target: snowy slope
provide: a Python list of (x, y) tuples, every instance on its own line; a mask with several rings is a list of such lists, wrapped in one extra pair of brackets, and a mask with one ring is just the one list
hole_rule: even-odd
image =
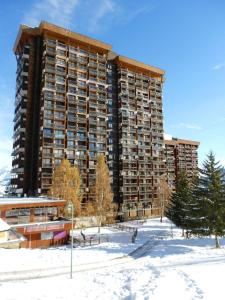
[[(208, 238), (201, 239), (193, 238), (186, 240), (181, 237), (181, 232), (170, 225), (166, 220), (162, 223), (154, 219), (149, 221), (139, 229), (137, 242), (139, 247), (142, 243), (149, 246), (142, 249), (141, 256), (132, 254), (121, 258), (121, 264), (115, 264), (109, 260), (130, 252), (136, 247), (128, 241), (121, 243), (121, 231), (119, 241), (117, 244), (116, 232), (112, 233), (113, 242), (101, 244), (97, 246), (74, 249), (73, 280), (69, 279), (69, 266), (70, 252), (63, 248), (44, 250), (0, 250), (0, 281), (3, 276), (4, 271), (16, 269), (26, 269), (28, 264), (30, 269), (36, 268), (39, 261), (39, 268), (47, 268), (64, 264), (67, 268), (67, 274), (39, 279), (17, 281), (0, 282), (0, 298), (4, 300), (13, 299), (21, 300), (52, 299), (64, 300), (81, 299), (98, 299), (105, 300), (116, 299), (120, 300), (147, 299), (156, 300), (171, 299), (175, 300), (198, 299), (224, 299), (223, 288), (225, 261), (225, 248), (214, 249), (214, 239)], [(89, 262), (93, 262), (93, 268), (82, 272), (80, 266), (85, 264), (85, 259)], [(101, 268), (100, 259), (104, 260), (108, 257), (109, 263)], [(224, 239), (221, 244), (225, 244)]]
[(0, 197), (3, 193), (4, 195), (6, 185), (9, 183), (10, 179), (10, 170), (7, 168), (0, 168)]

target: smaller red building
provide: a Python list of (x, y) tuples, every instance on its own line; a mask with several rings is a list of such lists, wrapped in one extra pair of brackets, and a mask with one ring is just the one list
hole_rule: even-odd
[(27, 239), (22, 242), (20, 246), (26, 248), (35, 248), (46, 247), (65, 244), (68, 240), (72, 222), (62, 217), (64, 208), (66, 203), (64, 200), (36, 197), (32, 198), (4, 197), (0, 199), (0, 217), (14, 229), (25, 237)]

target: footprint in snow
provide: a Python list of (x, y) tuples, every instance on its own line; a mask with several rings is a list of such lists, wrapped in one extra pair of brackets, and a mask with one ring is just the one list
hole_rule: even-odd
[(200, 287), (197, 285), (196, 281), (191, 278), (188, 274), (183, 271), (179, 270), (178, 273), (184, 280), (185, 281), (187, 285), (187, 289), (191, 290), (193, 291), (195, 295), (194, 294), (194, 299), (203, 299), (203, 296), (204, 294)]

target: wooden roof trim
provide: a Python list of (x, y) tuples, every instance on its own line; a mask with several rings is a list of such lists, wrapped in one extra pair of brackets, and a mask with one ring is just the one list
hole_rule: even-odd
[(179, 139), (173, 139), (171, 140), (164, 140), (165, 144), (168, 145), (176, 145), (181, 144), (190, 145), (199, 146), (200, 144), (200, 142), (196, 141), (189, 140)]
[(16, 38), (13, 48), (14, 53), (16, 53), (16, 52), (21, 40), (26, 36), (32, 35), (31, 36), (35, 35), (39, 32), (39, 28), (32, 28), (26, 25), (22, 25), (24, 24), (20, 25), (19, 31)]
[(123, 56), (120, 55), (116, 57), (116, 59), (117, 61), (125, 64), (129, 66), (136, 67), (144, 70), (145, 71), (149, 71), (150, 73), (154, 73), (155, 75), (164, 76), (165, 72), (165, 71), (159, 68), (148, 65), (133, 59)]
[(46, 33), (47, 33), (60, 36), (64, 39), (66, 38), (66, 39), (87, 45), (92, 45), (93, 47), (101, 49), (108, 52), (112, 49), (111, 45), (100, 41), (81, 34), (73, 32), (67, 29), (45, 22), (41, 22), (39, 26), (34, 28), (25, 25), (21, 25), (12, 51), (16, 52), (18, 46), (20, 41), (23, 37), (23, 36), (28, 34), (33, 35), (40, 35)]
[(174, 140), (164, 140), (165, 144), (168, 145), (174, 145), (175, 147), (176, 143)]
[(69, 30), (46, 22), (41, 22), (39, 26), (42, 32), (47, 31), (60, 35), (63, 37), (65, 37), (71, 40), (75, 40), (82, 43), (89, 45), (89, 44), (101, 49), (109, 51), (113, 48), (112, 47), (111, 45), (100, 41), (89, 37)]
[(58, 207), (64, 206), (66, 205), (65, 200), (61, 200), (63, 201), (53, 202), (49, 202), (41, 203), (37, 202), (29, 203), (12, 203), (2, 204), (0, 203), (1, 210), (3, 211), (8, 209), (30, 208), (47, 207), (57, 206)]
[(200, 145), (200, 142), (197, 141), (187, 140), (182, 139), (178, 139), (176, 140), (177, 144), (186, 144), (198, 146)]

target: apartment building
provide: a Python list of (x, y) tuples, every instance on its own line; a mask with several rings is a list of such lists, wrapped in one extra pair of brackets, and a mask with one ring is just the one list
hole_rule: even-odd
[(195, 176), (198, 171), (198, 155), (197, 151), (200, 143), (196, 141), (187, 140), (181, 139), (173, 138), (170, 140), (165, 140), (165, 146), (166, 168), (166, 175), (169, 186), (174, 190), (177, 177), (180, 171), (185, 170), (190, 181)]
[(17, 194), (29, 194), (33, 195), (46, 194), (51, 185), (53, 170), (66, 157), (73, 164), (78, 164), (82, 179), (82, 191), (85, 201), (94, 198), (93, 189), (95, 178), (95, 169), (97, 154), (101, 152), (107, 154), (109, 166), (113, 166), (110, 153), (113, 141), (110, 137), (112, 124), (109, 115), (112, 104), (112, 84), (107, 82), (108, 74), (112, 71), (107, 69), (107, 55), (112, 46), (105, 43), (80, 35), (50, 24), (43, 22), (36, 28), (30, 28), (26, 26), (21, 26), (14, 48), (17, 60), (17, 77), (14, 124), (13, 171), (12, 186)]
[[(169, 141), (164, 147), (162, 93), (164, 78), (164, 71), (160, 69), (114, 53), (111, 45), (42, 21), (38, 27), (33, 28), (21, 25), (14, 47), (17, 63), (17, 72), (15, 106), (12, 180), (11, 184), (15, 193), (19, 195), (45, 195), (51, 185), (54, 168), (61, 163), (63, 158), (67, 158), (71, 163), (79, 166), (82, 182), (83, 203), (94, 200), (94, 192), (96, 161), (98, 153), (105, 153), (110, 171), (111, 183), (115, 199), (120, 205), (120, 209), (131, 217), (151, 213), (157, 208), (159, 197), (158, 193), (160, 178), (170, 171), (166, 167), (164, 151), (168, 152), (167, 161), (169, 154)], [(170, 177), (171, 185), (174, 180), (175, 176), (183, 161), (189, 165), (187, 152), (188, 146), (184, 143), (172, 141), (177, 146), (170, 150), (171, 154), (179, 150), (170, 166), (174, 171)], [(183, 159), (180, 153), (185, 153)]]
[(118, 101), (119, 147), (119, 164), (120, 180), (119, 184), (120, 188), (120, 198), (123, 206), (122, 209), (124, 212), (129, 211), (129, 214), (137, 214), (140, 216), (157, 206), (159, 177), (164, 173), (163, 147), (164, 143), (163, 136), (162, 90), (164, 72), (160, 69), (145, 65), (134, 60), (121, 56), (117, 56), (116, 59), (118, 82)]

